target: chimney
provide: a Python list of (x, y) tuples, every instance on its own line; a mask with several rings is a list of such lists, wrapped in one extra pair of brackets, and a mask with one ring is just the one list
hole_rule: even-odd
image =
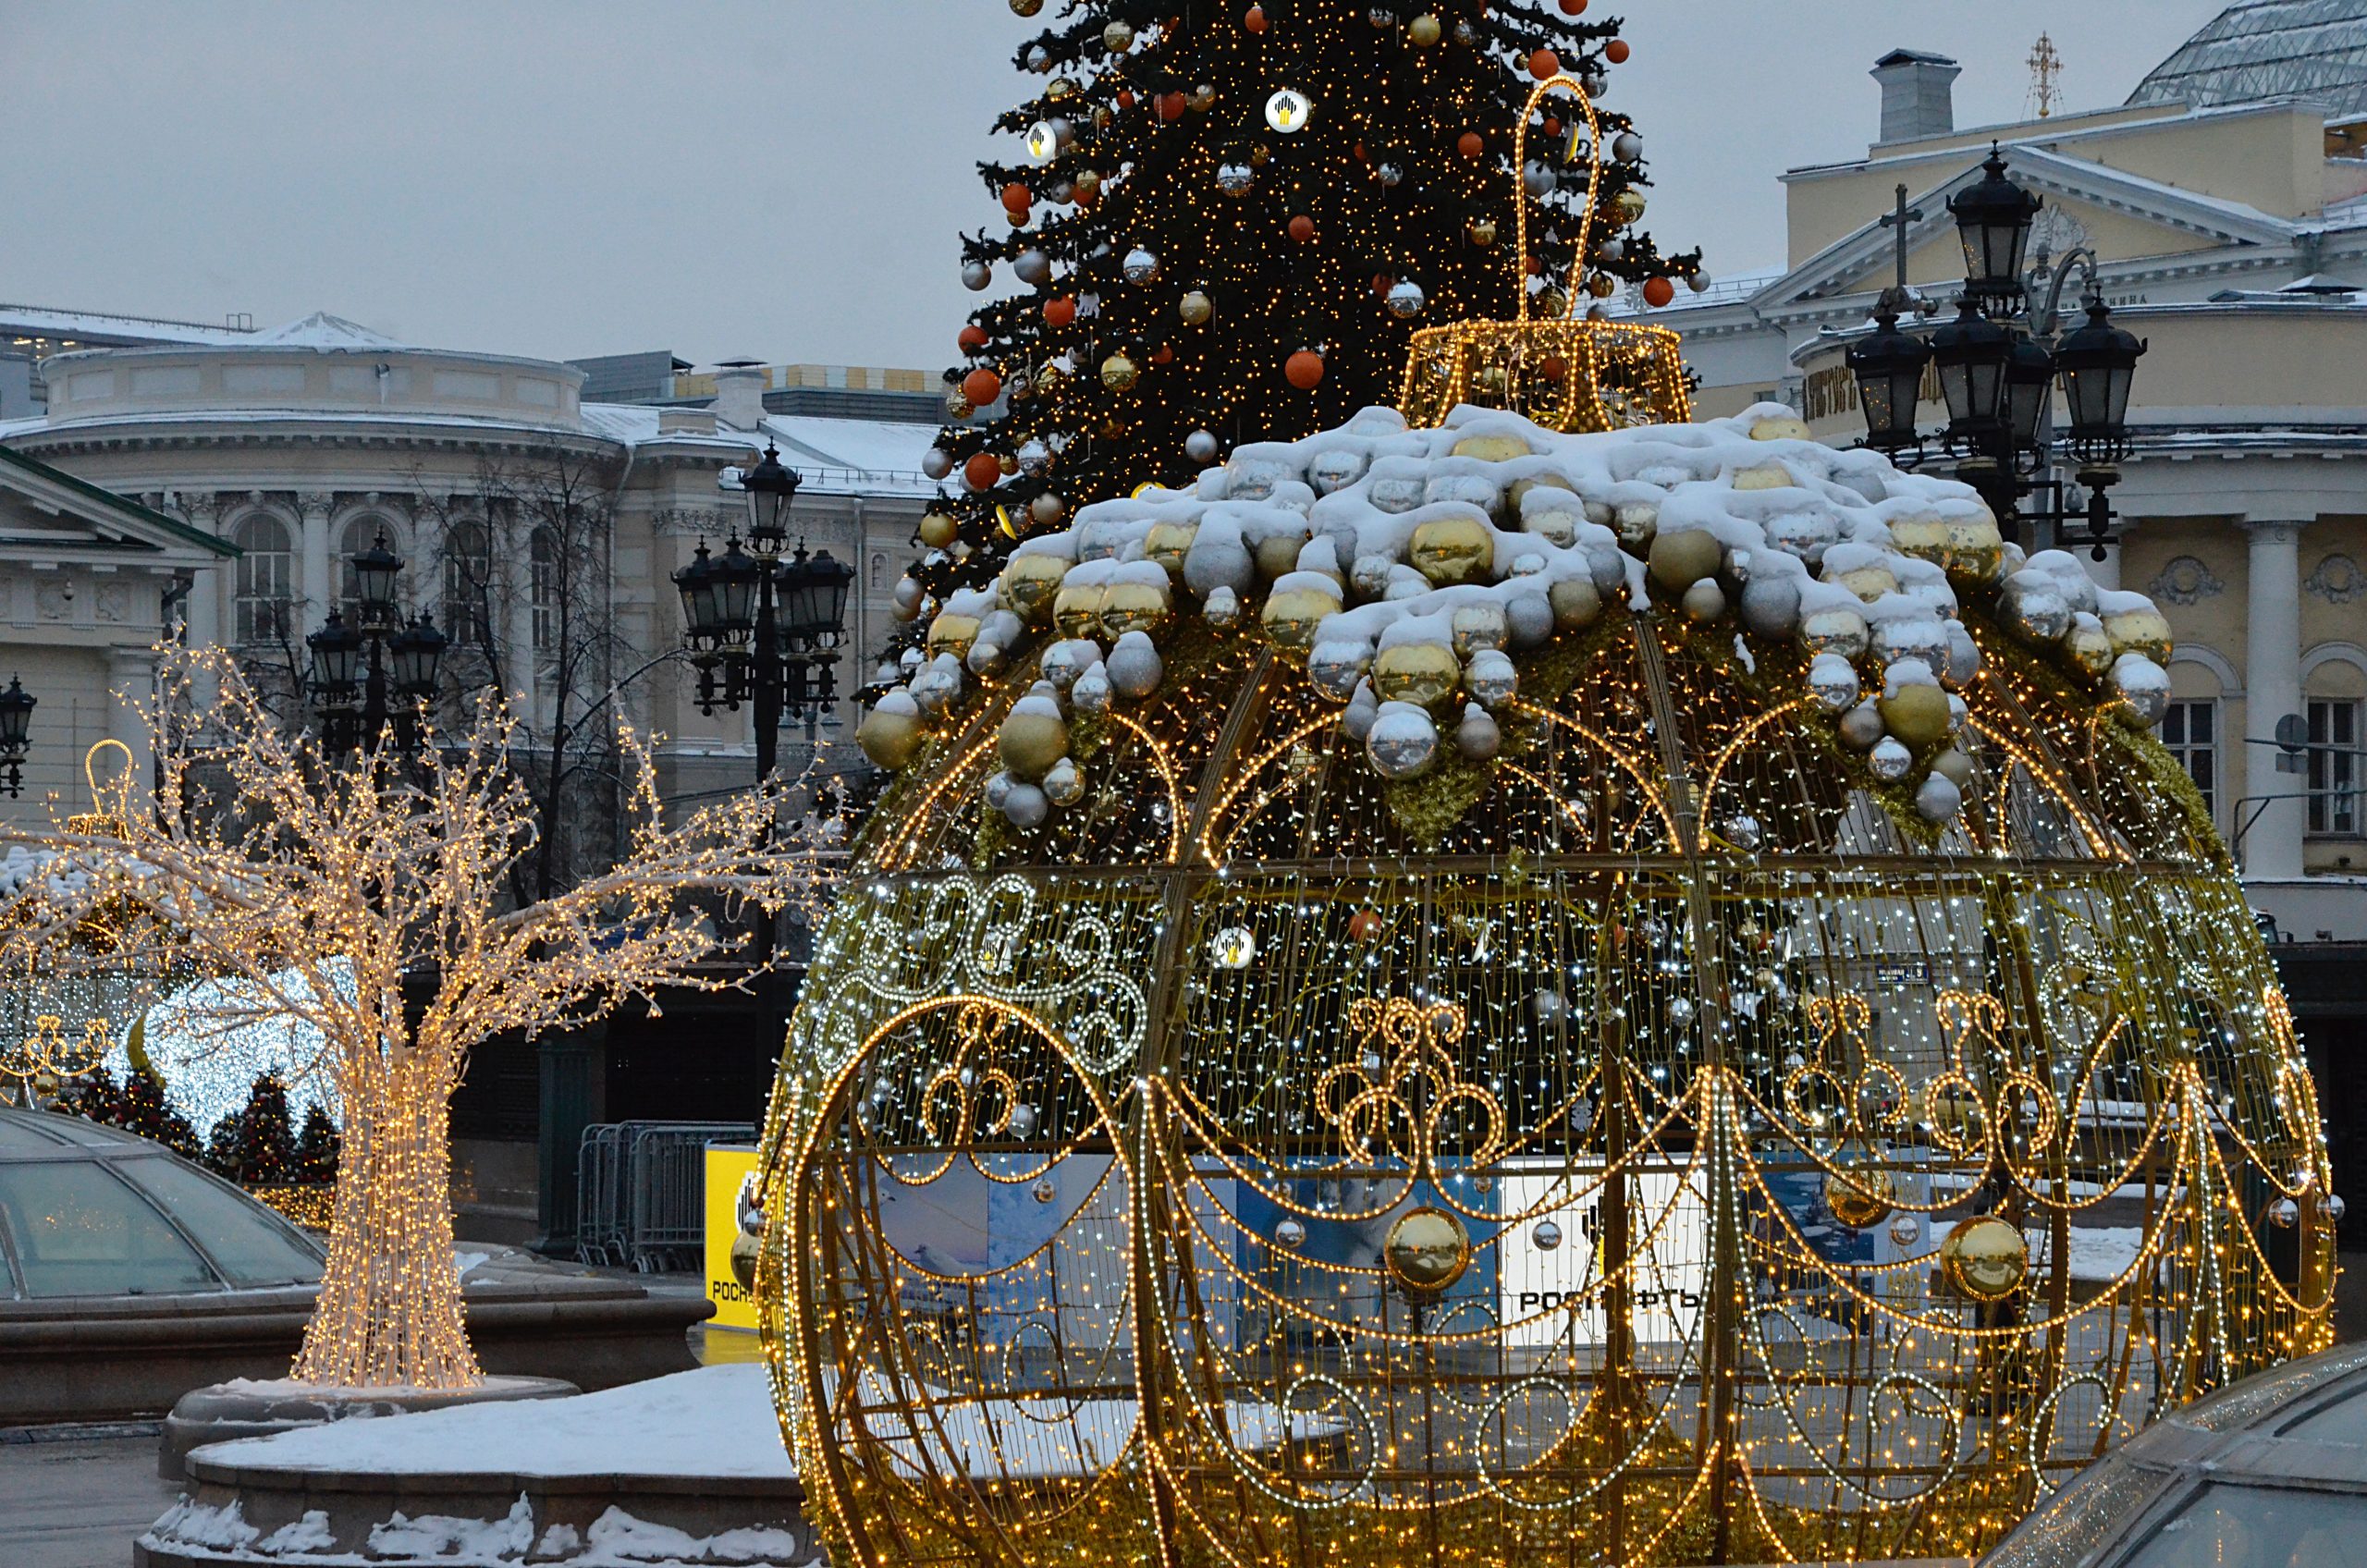
[(1944, 55), (1898, 48), (1880, 59), (1870, 73), (1883, 88), (1880, 142), (1888, 143), (1946, 135), (1954, 130), (1952, 82), (1962, 73), (1957, 62)]
[(760, 361), (737, 361), (721, 363), (715, 373), (717, 394), (711, 406), (718, 423), (737, 430), (755, 430), (767, 414), (762, 401), (767, 377)]

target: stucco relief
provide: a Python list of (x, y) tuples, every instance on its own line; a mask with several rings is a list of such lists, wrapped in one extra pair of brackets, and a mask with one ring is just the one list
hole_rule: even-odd
[(56, 578), (48, 578), (40, 582), (35, 592), (35, 601), (38, 613), (43, 619), (63, 620), (69, 612), (73, 597), (71, 582)]
[(2304, 586), (2312, 594), (2335, 606), (2348, 605), (2367, 594), (2367, 573), (2349, 556), (2337, 553), (2325, 557), (2304, 581)]
[(661, 536), (714, 538), (718, 540), (736, 531), (744, 521), (744, 514), (715, 508), (674, 508), (658, 510), (652, 515), (653, 532)]
[(2148, 594), (2156, 600), (2181, 606), (2190, 606), (2225, 592), (2226, 585), (2199, 557), (2183, 555), (2169, 560), (2149, 585)]
[(108, 582), (101, 584), (95, 596), (95, 613), (98, 620), (118, 624), (127, 619), (130, 612), (131, 595), (129, 586), (122, 582)]

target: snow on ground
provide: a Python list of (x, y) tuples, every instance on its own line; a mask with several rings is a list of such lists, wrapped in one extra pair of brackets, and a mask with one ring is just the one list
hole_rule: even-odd
[(567, 1399), (478, 1404), (347, 1421), (206, 1447), (206, 1457), (240, 1464), (399, 1475), (465, 1471), (535, 1477), (594, 1474), (788, 1478), (794, 1473), (783, 1450), (763, 1365), (752, 1363), (707, 1367)]

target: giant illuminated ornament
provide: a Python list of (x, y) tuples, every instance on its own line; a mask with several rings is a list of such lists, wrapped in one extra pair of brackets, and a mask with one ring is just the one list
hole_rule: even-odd
[(898, 776), (817, 946), (766, 1130), (758, 1279), (785, 1434), (842, 1564), (1696, 1563), (1961, 1555), (1993, 1542), (2077, 1469), (2168, 1406), (2326, 1342), (2337, 1199), (2287, 1006), (2207, 811), (2149, 729), (2166, 699), (2167, 624), (2140, 594), (2099, 591), (2067, 555), (2022, 557), (1968, 489), (1818, 444), (1786, 410), (1576, 434), (1466, 404), (1426, 430), (1384, 409), (1301, 443), (1242, 446), (1191, 489), (1104, 502), (1016, 553), (996, 588), (938, 606), (927, 663), (877, 704), (861, 739)]

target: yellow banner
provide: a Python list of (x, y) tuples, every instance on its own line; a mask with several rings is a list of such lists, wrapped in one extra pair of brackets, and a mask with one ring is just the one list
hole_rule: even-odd
[(731, 1267), (731, 1248), (739, 1232), (735, 1200), (743, 1179), (755, 1170), (756, 1152), (754, 1148), (712, 1145), (706, 1150), (705, 1171), (705, 1268), (708, 1295), (717, 1309), (706, 1327), (754, 1331), (758, 1325), (754, 1293), (740, 1284)]

